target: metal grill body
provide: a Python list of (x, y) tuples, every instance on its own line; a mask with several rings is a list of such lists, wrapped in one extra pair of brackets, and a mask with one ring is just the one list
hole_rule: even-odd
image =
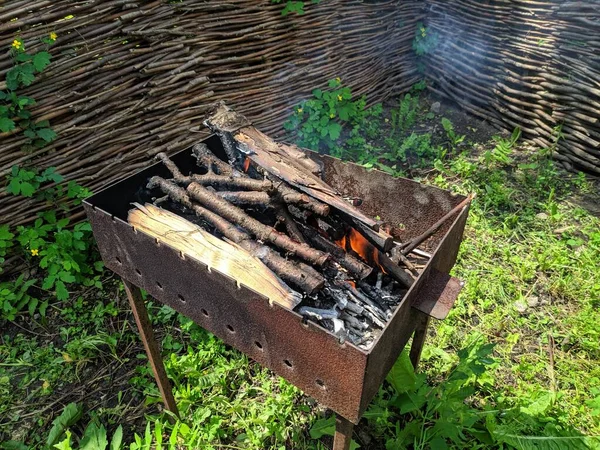
[[(236, 281), (133, 228), (126, 220), (132, 202), (137, 201), (136, 192), (152, 175), (169, 176), (162, 164), (156, 164), (96, 194), (84, 203), (103, 259), (107, 267), (132, 284), (143, 288), (154, 298), (178, 311), (256, 361), (292, 383), (352, 423), (357, 423), (389, 371), (425, 313), (437, 317), (443, 317), (456, 298), (461, 285), (447, 274), (455, 263), (468, 212), (468, 206), (453, 220), (443, 225), (427, 243), (432, 257), (370, 350), (365, 351), (348, 342), (341, 343), (338, 337), (294, 312), (269, 301), (259, 293), (239, 285)], [(364, 199), (360, 209), (369, 215), (395, 225), (402, 225), (398, 239), (407, 240), (420, 234), (465, 198), (437, 188), (373, 171), (329, 157), (313, 154), (313, 158), (323, 163), (325, 181), (345, 195)], [(190, 149), (176, 154), (172, 158), (184, 173), (194, 170), (195, 162)], [(213, 136), (204, 141), (217, 156), (222, 154), (221, 142)]]

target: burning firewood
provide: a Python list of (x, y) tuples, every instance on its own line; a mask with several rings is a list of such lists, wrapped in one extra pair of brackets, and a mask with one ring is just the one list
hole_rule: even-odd
[[(146, 187), (162, 208), (132, 210), (129, 221), (136, 226), (147, 211), (182, 215), (177, 223), (146, 219), (142, 229), (172, 245), (184, 245), (187, 253), (195, 242), (183, 238), (180, 233), (168, 234), (168, 228), (201, 230), (220, 242), (228, 242), (220, 256), (210, 255), (226, 268), (225, 261), (238, 251), (242, 254), (233, 258), (232, 265), (249, 257), (254, 259), (246, 274), (227, 274), (252, 287), (246, 280), (261, 280), (263, 271), (268, 271), (269, 280), (284, 293), (280, 295), (291, 308), (298, 306), (298, 312), (328, 328), (343, 340), (348, 339), (357, 345), (368, 346), (376, 339), (379, 330), (383, 329), (423, 266), (412, 263), (417, 257), (407, 252), (416, 243), (396, 244), (388, 230), (379, 229), (378, 223), (357, 210), (355, 199), (348, 200), (320, 179), (321, 167), (297, 147), (277, 143), (251, 126), (245, 118), (221, 104), (206, 122), (220, 138), (227, 161), (222, 160), (204, 144), (194, 146), (192, 152), (199, 170), (185, 173), (163, 152), (155, 156), (171, 172), (171, 180), (156, 175), (149, 179)], [(297, 289), (303, 297), (299, 306), (297, 293), (291, 289)], [(205, 250), (199, 246), (193, 250), (202, 254)]]

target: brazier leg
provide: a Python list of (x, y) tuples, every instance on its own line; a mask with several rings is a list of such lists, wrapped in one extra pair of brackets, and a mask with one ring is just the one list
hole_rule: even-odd
[(417, 324), (414, 333), (412, 343), (410, 350), (410, 360), (415, 370), (416, 370), (419, 363), (424, 343), (427, 333), (428, 326), (429, 324), (430, 316), (423, 313), (419, 313), (417, 319)]
[(177, 406), (174, 399), (170, 382), (166, 374), (158, 343), (155, 338), (152, 326), (150, 322), (147, 310), (139, 288), (123, 279), (125, 290), (143, 343), (153, 371), (154, 376), (166, 409), (179, 416)]
[(334, 439), (333, 450), (349, 450), (353, 432), (354, 424), (342, 417), (336, 414), (336, 429)]

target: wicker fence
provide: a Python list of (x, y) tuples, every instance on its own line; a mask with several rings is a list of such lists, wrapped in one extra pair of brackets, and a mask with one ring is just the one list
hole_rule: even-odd
[[(426, 76), (433, 81), (432, 89), (458, 102), (463, 108), (504, 128), (521, 127), (525, 135), (543, 147), (552, 144), (560, 124), (563, 134), (556, 157), (564, 164), (599, 174), (600, 166), (600, 8), (597, 3), (540, 0), (535, 2), (520, 0), (416, 0), (362, 1), (328, 0), (310, 6), (306, 15), (281, 16), (281, 6), (267, 0), (181, 1), (89, 0), (81, 3), (68, 0), (13, 0), (0, 7), (0, 81), (12, 64), (8, 49), (15, 36), (21, 37), (29, 51), (35, 51), (41, 37), (53, 32), (59, 36), (51, 50), (53, 61), (34, 84), (21, 93), (36, 99), (34, 118), (48, 119), (59, 137), (49, 145), (32, 153), (22, 152), (22, 131), (0, 134), (0, 177), (7, 175), (13, 165), (54, 166), (68, 180), (73, 179), (94, 190), (147, 165), (150, 156), (160, 151), (176, 152), (204, 136), (201, 121), (208, 105), (222, 98), (256, 121), (266, 131), (277, 135), (294, 104), (338, 75), (359, 94), (367, 94), (371, 104), (403, 91), (421, 78), (411, 46), (418, 21), (423, 21), (439, 35), (436, 49), (426, 57)], [(46, 206), (0, 191), (0, 223), (18, 224), (30, 221)]]
[[(67, 180), (74, 179), (94, 190), (147, 165), (150, 156), (161, 151), (176, 152), (203, 137), (202, 119), (208, 105), (222, 98), (250, 117), (267, 132), (277, 133), (294, 105), (317, 87), (338, 76), (358, 94), (367, 94), (371, 102), (381, 101), (388, 96), (402, 91), (420, 79), (410, 47), (423, 6), (421, 1), (359, 1), (329, 0), (310, 7), (307, 14), (282, 17), (281, 6), (266, 0), (197, 1), (170, 2), (166, 1), (100, 0), (80, 2), (68, 0), (17, 0), (0, 5), (0, 49), (8, 49), (17, 34), (23, 39), (28, 50), (34, 53), (40, 38), (54, 32), (59, 37), (51, 48), (52, 62), (35, 83), (22, 92), (38, 101), (32, 112), (37, 120), (48, 119), (59, 137), (48, 146), (29, 154), (22, 153), (23, 140), (21, 131), (0, 135), (0, 176), (4, 177), (14, 164), (44, 167), (54, 166)], [(0, 197), (0, 223), (18, 224), (29, 221), (46, 206), (2, 193)], [(0, 80), (12, 64), (7, 50), (0, 60)]]
[(520, 126), (526, 136), (541, 146), (549, 146), (558, 135), (560, 125), (564, 138), (558, 139), (558, 152), (554, 156), (568, 168), (573, 167), (600, 175), (600, 3), (541, 0), (533, 2), (525, 0), (460, 0), (456, 1), (426, 0), (426, 20), (429, 31), (438, 32), (438, 46), (427, 57), (427, 76), (435, 81), (434, 90), (458, 102), (463, 108), (504, 128)]

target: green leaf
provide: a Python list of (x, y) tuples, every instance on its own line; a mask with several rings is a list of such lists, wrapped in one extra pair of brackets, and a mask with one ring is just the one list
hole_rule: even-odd
[(122, 425), (119, 425), (119, 426), (115, 431), (111, 440), (110, 445), (110, 450), (120, 450), (121, 448), (122, 441), (123, 437), (123, 430)]
[(309, 433), (312, 439), (319, 439), (325, 435), (333, 436), (335, 431), (336, 421), (335, 416), (332, 416), (327, 419), (320, 419), (315, 422), (311, 428)]
[(65, 286), (65, 285), (62, 280), (57, 280), (55, 283), (56, 295), (58, 300), (65, 300), (69, 298), (69, 293)]
[(36, 71), (39, 72), (43, 71), (50, 63), (50, 59), (51, 57), (50, 53), (43, 51), (34, 55), (32, 61)]
[(15, 122), (7, 117), (0, 117), (0, 131), (4, 133), (7, 132), (12, 131), (15, 127)]
[(51, 181), (57, 183), (63, 182), (64, 178), (60, 174), (56, 172), (56, 168), (54, 167), (49, 167), (42, 172), (41, 176), (44, 180)]
[(67, 429), (65, 439), (53, 447), (59, 450), (73, 450), (70, 443), (71, 437), (71, 432)]
[(41, 138), (46, 142), (48, 143), (52, 141), (56, 138), (57, 134), (52, 129), (48, 128), (41, 128), (43, 129), (38, 129), (36, 132), (37, 136)]
[(397, 394), (400, 394), (414, 390), (417, 379), (408, 352), (404, 350), (388, 374), (386, 379), (392, 386)]
[(14, 234), (9, 231), (9, 225), (4, 224), (6, 225), (0, 225), (0, 241), (6, 241), (11, 240), (14, 238)]
[(432, 439), (431, 440), (429, 444), (431, 450), (444, 450), (448, 449), (448, 445), (444, 439), (438, 436), (437, 436)]
[(34, 69), (33, 65), (29, 63), (19, 66), (19, 80), (24, 86), (28, 86), (35, 80)]
[(99, 428), (93, 421), (87, 427), (85, 431), (79, 447), (80, 450), (104, 450), (108, 447), (107, 433), (105, 428), (102, 424)]
[(328, 129), (330, 138), (335, 141), (336, 140), (340, 137), (342, 128), (341, 125), (335, 122), (331, 122), (333, 123), (330, 123)]
[(52, 427), (48, 435), (46, 443), (50, 447), (56, 444), (63, 435), (67, 429), (69, 427), (76, 423), (82, 417), (82, 410), (81, 406), (73, 402), (66, 406), (62, 413), (52, 422)]
[(554, 398), (554, 394), (550, 392), (545, 392), (540, 395), (536, 395), (535, 400), (529, 403), (527, 407), (521, 407), (520, 411), (528, 415), (533, 416), (540, 416), (544, 414), (552, 404)]
[(31, 55), (27, 53), (20, 53), (16, 56), (15, 60), (18, 62), (24, 62), (29, 61), (32, 59), (32, 55)]
[(28, 138), (30, 139), (34, 139), (36, 138), (36, 134), (33, 130), (29, 129), (27, 129), (24, 131), (24, 135)]
[(501, 431), (495, 431), (494, 435), (498, 441), (512, 446), (518, 450), (586, 450), (591, 448), (591, 442), (597, 441), (595, 437), (577, 436), (570, 436), (566, 437), (556, 436), (525, 436), (508, 433), (504, 433)]
[(76, 281), (76, 280), (75, 276), (68, 272), (62, 271), (60, 273), (59, 271), (59, 276), (60, 280), (66, 283), (72, 283)]
[(21, 195), (25, 196), (26, 197), (32, 197), (35, 192), (35, 187), (31, 184), (26, 182), (22, 182), (20, 185), (20, 189)]

